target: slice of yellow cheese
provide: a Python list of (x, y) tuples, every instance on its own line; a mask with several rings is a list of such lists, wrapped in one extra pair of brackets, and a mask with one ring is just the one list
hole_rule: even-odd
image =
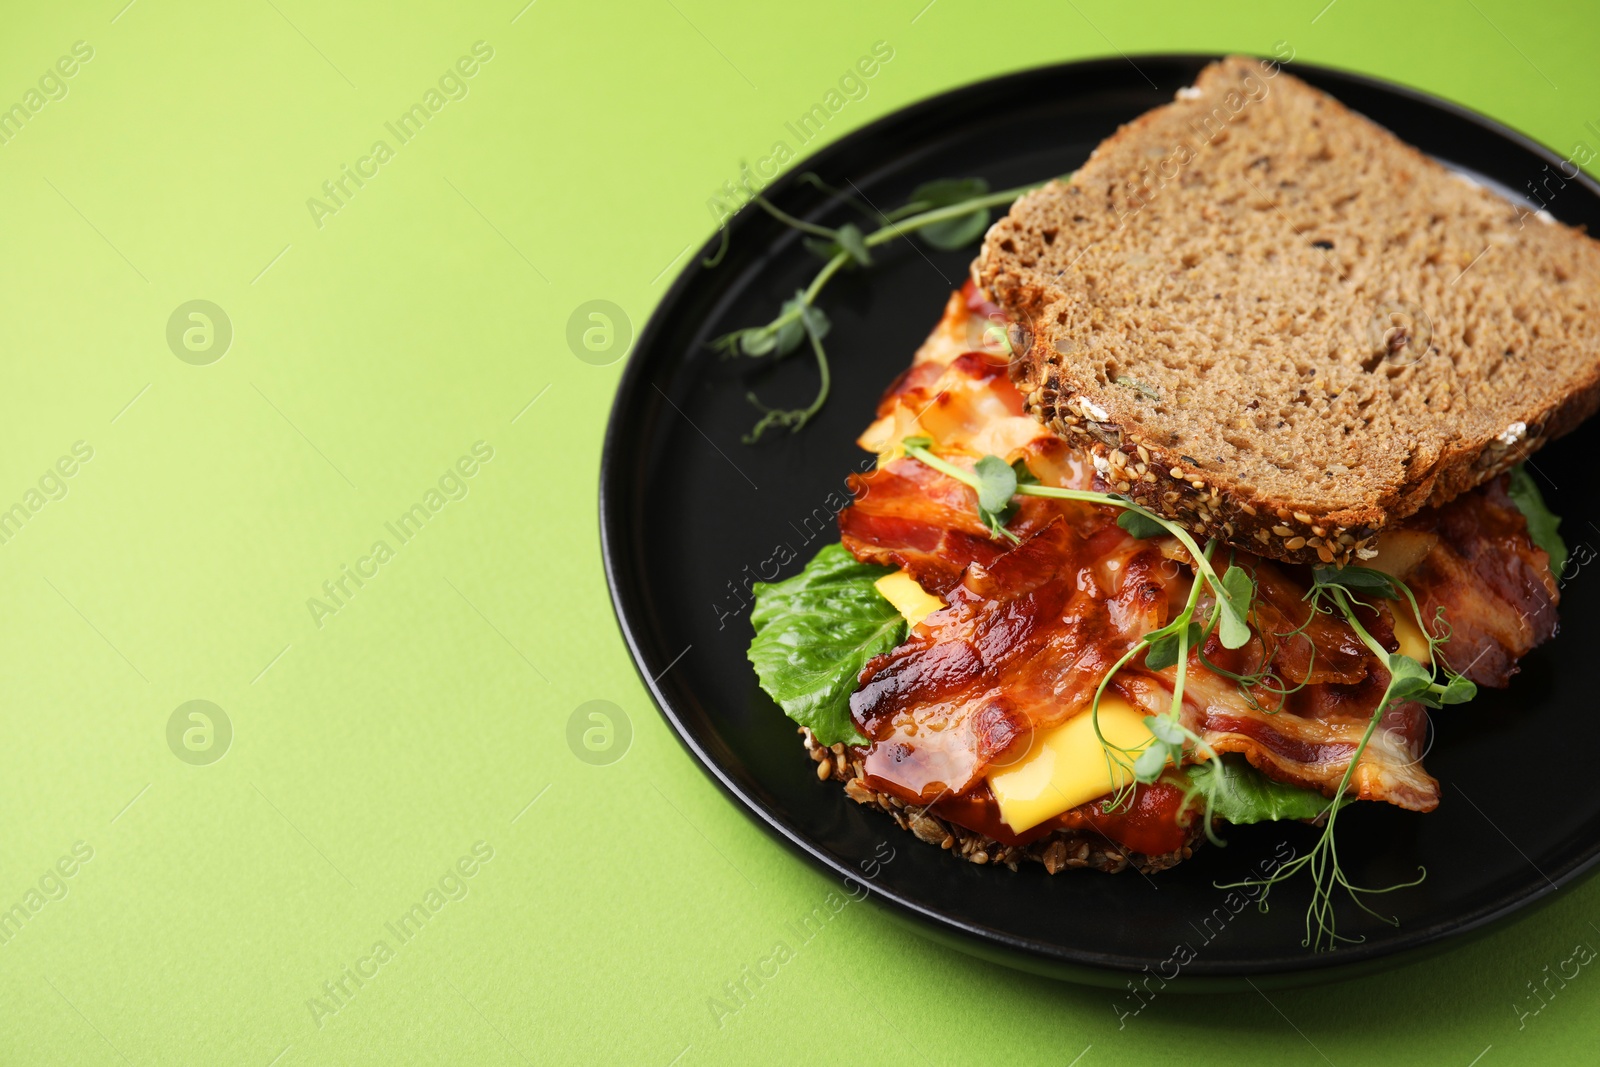
[[(1069, 809), (1119, 790), (1128, 780), (1129, 771), (1114, 763), (1109, 763), (1087, 708), (1069, 720), (1036, 736), (1032, 748), (1020, 763), (990, 773), (987, 780), (1005, 821), (1015, 832), (1022, 832)], [(1143, 721), (1146, 711), (1118, 697), (1107, 695), (1099, 702), (1099, 729), (1109, 743), (1137, 751), (1153, 739)]]
[(874, 584), (877, 589), (906, 619), (911, 626), (915, 626), (930, 614), (946, 606), (941, 599), (928, 593), (906, 571), (898, 570), (877, 580)]
[(1407, 601), (1389, 601), (1393, 619), (1393, 628), (1399, 652), (1425, 665), (1431, 664), (1429, 643)]

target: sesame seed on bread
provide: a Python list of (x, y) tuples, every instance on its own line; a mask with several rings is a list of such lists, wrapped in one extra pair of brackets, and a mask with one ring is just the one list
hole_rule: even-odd
[(1592, 414), (1600, 402), (1600, 246), (1584, 235), (1459, 177), (1377, 125), (1268, 63), (1236, 57), (1213, 63), (1176, 100), (1120, 128), (1072, 178), (1027, 194), (987, 234), (973, 275), (1014, 318), (1012, 371), (1033, 414), (1090, 452), (1111, 486), (1200, 533), (1291, 562), (1344, 564), (1370, 557), (1379, 531), (1428, 504), (1439, 505), (1493, 477)]

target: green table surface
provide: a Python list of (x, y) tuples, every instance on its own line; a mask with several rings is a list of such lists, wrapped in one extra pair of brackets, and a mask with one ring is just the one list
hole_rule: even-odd
[[(1600, 978), (1583, 960), (1600, 941), (1600, 882), (1574, 889), (1528, 920), (1424, 963), (1331, 988), (1198, 999), (1167, 994), (1120, 1021), (1118, 995), (1018, 974), (927, 943), (868, 906), (850, 905), (741, 1004), (724, 993), (835, 888), (760, 832), (698, 772), (650, 704), (618, 636), (600, 567), (595, 496), (602, 431), (622, 364), (579, 360), (566, 342), (568, 318), (587, 300), (614, 301), (637, 328), (714, 224), (706, 202), (881, 41), (894, 54), (825, 128), (828, 139), (942, 89), (1032, 65), (1119, 52), (1273, 50), (1414, 85), (1481, 110), (1558, 149), (1600, 145), (1599, 13), (1592, 4), (1346, 0), (1240, 5), (1082, 1), (995, 7), (959, 0), (759, 6), (696, 0), (321, 4), (300, 0), (101, 0), (9, 7), (0, 35), (1, 140), (0, 337), (0, 627), (0, 811), (0, 1062), (112, 1064), (877, 1062), (1505, 1064), (1592, 1058)], [(572, 714), (596, 699), (616, 705), (612, 750), (586, 762), (567, 738)]]

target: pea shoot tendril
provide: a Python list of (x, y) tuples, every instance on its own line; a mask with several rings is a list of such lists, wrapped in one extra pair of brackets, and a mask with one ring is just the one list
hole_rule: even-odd
[[(808, 341), (819, 369), (819, 388), (810, 405), (787, 409), (768, 406), (751, 391), (747, 400), (762, 413), (743, 441), (754, 445), (769, 430), (784, 428), (797, 433), (821, 410), (828, 397), (832, 377), (822, 342), (832, 323), (816, 302), (822, 290), (842, 269), (871, 267), (874, 262), (871, 250), (914, 233), (936, 250), (954, 250), (973, 242), (987, 229), (991, 208), (1007, 205), (1040, 183), (991, 193), (984, 179), (946, 179), (920, 184), (906, 204), (884, 214), (858, 198), (829, 186), (809, 171), (798, 178), (847, 203), (880, 226), (868, 232), (853, 222), (830, 228), (801, 219), (781, 209), (760, 193), (751, 198), (759, 208), (783, 224), (806, 235), (804, 245), (825, 261), (808, 286), (783, 303), (777, 316), (765, 324), (732, 331), (713, 340), (710, 347), (727, 357), (783, 359)], [(723, 243), (714, 255), (702, 261), (706, 267), (716, 267), (727, 250), (727, 229), (723, 230)]]

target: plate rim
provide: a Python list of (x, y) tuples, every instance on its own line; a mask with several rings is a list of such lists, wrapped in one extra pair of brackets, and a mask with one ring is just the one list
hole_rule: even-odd
[[(658, 712), (696, 765), (744, 815), (818, 871), (857, 883), (888, 918), (934, 941), (972, 956), (1031, 973), (1089, 985), (1116, 987), (1148, 966), (1148, 961), (1030, 941), (924, 905), (856, 875), (742, 789), (701, 744), (672, 703), (647, 664), (641, 633), (648, 628), (637, 575), (628, 573), (622, 498), (631, 490), (621, 473), (623, 444), (629, 430), (623, 413), (627, 400), (647, 385), (644, 355), (657, 346), (673, 312), (698, 277), (697, 264), (717, 242), (721, 226), (697, 248), (659, 299), (629, 350), (608, 413), (598, 474), (598, 519), (602, 564), (613, 614), (633, 666)], [(1216, 964), (1191, 968), (1169, 986), (1174, 992), (1217, 993), (1252, 989), (1251, 978), (1269, 978), (1276, 989), (1340, 981), (1376, 970), (1406, 965), (1462, 945), (1541, 908), (1565, 890), (1600, 870), (1599, 836), (1587, 851), (1553, 877), (1528, 861), (1545, 879), (1533, 892), (1509, 892), (1461, 922), (1382, 942), (1362, 953), (1357, 946), (1330, 953), (1312, 952), (1251, 964)], [(797, 159), (762, 189), (777, 195), (792, 187), (802, 172), (821, 166), (883, 129), (972, 93), (1069, 73), (1086, 74), (1140, 62), (1201, 66), (1226, 56), (1250, 53), (1152, 52), (1123, 56), (1099, 56), (1035, 65), (965, 82), (900, 106)], [(1364, 73), (1322, 65), (1272, 59), (1283, 69), (1310, 74), (1309, 80), (1351, 83), (1453, 115), (1557, 168), (1565, 159), (1546, 145), (1473, 108), (1418, 89)], [(1575, 183), (1600, 202), (1600, 184), (1580, 168)], [(731, 228), (754, 213), (749, 202), (722, 223)]]

